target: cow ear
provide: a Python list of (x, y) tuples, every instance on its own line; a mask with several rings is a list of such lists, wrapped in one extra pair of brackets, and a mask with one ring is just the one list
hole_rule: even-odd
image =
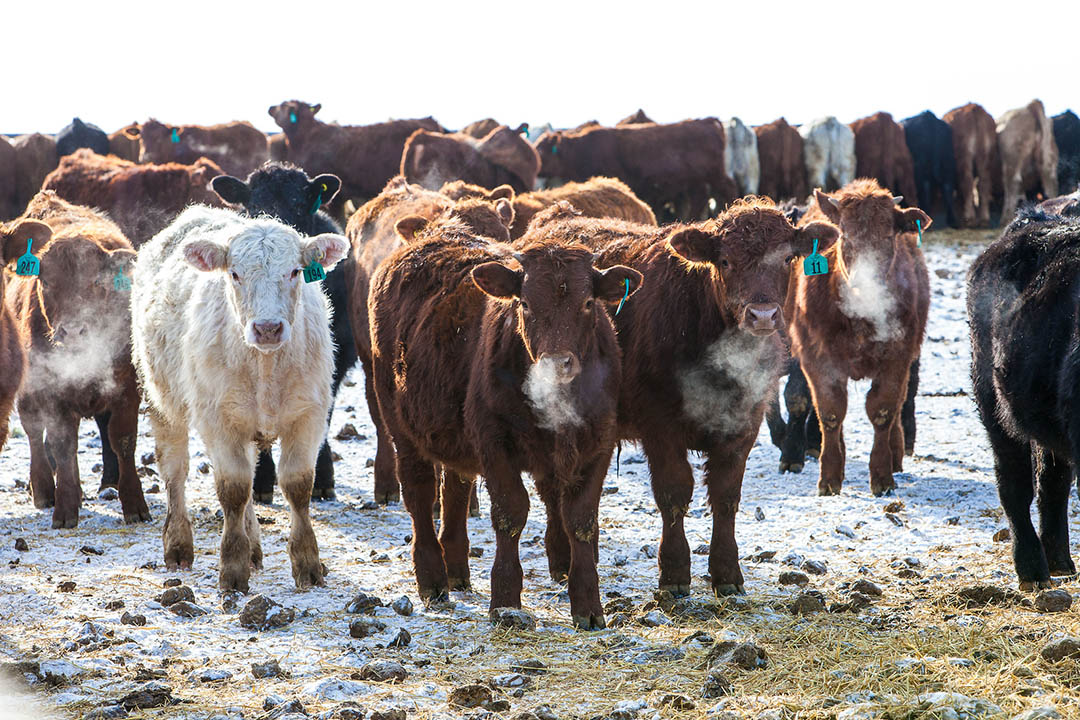
[(133, 124), (133, 125), (125, 127), (121, 131), (124, 136), (130, 139), (134, 140), (138, 140), (140, 136), (141, 132), (140, 128), (137, 124)]
[(226, 175), (221, 175), (214, 178), (211, 182), (211, 186), (214, 191), (224, 202), (239, 205), (246, 205), (250, 199), (251, 195), (250, 186), (244, 181), (232, 176)]
[(309, 109), (312, 114), (313, 115), (317, 114), (321, 108), (321, 104), (317, 103), (318, 104), (313, 104), (309, 106)]
[(20, 222), (14, 222), (5, 228), (0, 223), (0, 252), (2, 256), (0, 265), (7, 265), (13, 263), (27, 251), (28, 243), (31, 254), (38, 255), (51, 238), (52, 230), (47, 224), (33, 220), (24, 220)]
[(492, 189), (488, 194), (488, 200), (495, 201), (504, 198), (508, 200), (513, 201), (515, 197), (515, 192), (512, 186), (505, 184)]
[(118, 272), (126, 275), (130, 275), (130, 271), (133, 267), (137, 259), (137, 253), (133, 250), (125, 248), (121, 248), (109, 252), (109, 264), (111, 272), (114, 274)]
[(401, 219), (395, 224), (395, 230), (401, 239), (407, 244), (415, 242), (417, 233), (421, 231), (428, 224), (428, 220), (422, 216), (412, 215)]
[(520, 296), (524, 274), (524, 270), (513, 270), (498, 262), (485, 262), (472, 268), (471, 274), (474, 284), (489, 296), (504, 300), (509, 300)]
[(310, 206), (314, 206), (316, 198), (321, 198), (321, 205), (324, 206), (328, 205), (336, 195), (339, 190), (342, 182), (338, 176), (331, 174), (322, 174), (311, 180), (308, 187)]
[(917, 207), (905, 208), (907, 209), (894, 208), (895, 227), (898, 232), (918, 232), (917, 220), (921, 222), (921, 227), (922, 231), (928, 230), (932, 223), (932, 219), (923, 211)]
[(699, 229), (690, 227), (675, 231), (668, 238), (668, 243), (677, 255), (690, 262), (697, 263), (711, 263), (715, 257), (715, 251), (713, 237)]
[(594, 297), (606, 302), (615, 303), (632, 294), (640, 287), (643, 277), (641, 273), (631, 268), (622, 265), (618, 265), (602, 270), (594, 268), (592, 272)]
[(193, 240), (183, 245), (183, 252), (186, 261), (197, 269), (205, 272), (227, 268), (228, 250), (224, 245), (208, 240)]
[(506, 199), (501, 199), (496, 202), (495, 209), (501, 220), (508, 229), (513, 223), (515, 215), (513, 207), (510, 201)]
[(836, 199), (826, 193), (819, 188), (814, 191), (815, 198), (819, 207), (825, 215), (827, 219), (836, 224), (840, 224), (840, 211)]
[(817, 242), (817, 253), (821, 253), (836, 243), (840, 234), (839, 228), (830, 222), (818, 221), (812, 221), (798, 228), (796, 235), (796, 254), (803, 256), (810, 255), (813, 251), (815, 239)]
[(350, 248), (349, 241), (343, 236), (332, 233), (325, 233), (309, 238), (303, 246), (301, 256), (303, 265), (307, 266), (314, 262), (319, 263), (327, 272), (348, 255)]

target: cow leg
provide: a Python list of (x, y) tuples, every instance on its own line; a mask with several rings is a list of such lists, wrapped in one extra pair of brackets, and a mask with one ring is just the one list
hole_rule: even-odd
[(468, 510), (468, 517), (479, 517), (481, 516), (478, 492), (478, 483), (474, 481), (471, 485)]
[(561, 495), (553, 477), (534, 471), (533, 476), (538, 493), (545, 505), (547, 521), (545, 532), (545, 548), (550, 574), (553, 581), (560, 583), (567, 581), (571, 566), (570, 541), (564, 528)]
[(208, 432), (200, 430), (213, 466), (216, 491), (224, 516), (220, 547), (219, 586), (221, 590), (236, 590), (246, 593), (249, 588), (252, 553), (252, 544), (248, 534), (246, 514), (251, 495), (251, 480), (255, 459), (254, 447), (247, 442), (237, 441), (230, 442), (229, 433), (216, 428)]
[(145, 499), (140, 479), (136, 471), (135, 460), (140, 396), (135, 380), (134, 373), (130, 373), (129, 384), (120, 400), (112, 409), (107, 418), (107, 432), (111, 445), (115, 449), (118, 463), (118, 492), (125, 523), (149, 522), (151, 518)]
[(412, 521), (412, 554), (419, 595), (425, 603), (443, 602), (448, 599), (448, 580), (447, 571), (432, 517), (432, 511), (438, 488), (438, 480), (435, 469), (431, 462), (420, 456), (416, 448), (404, 438), (396, 442), (396, 456), (397, 474), (401, 482), (401, 494)]
[(310, 516), (310, 508), (317, 455), (326, 430), (325, 419), (321, 418), (302, 418), (282, 434), (279, 481), (282, 492), (290, 507), (290, 532), (288, 548), (293, 578), (298, 589), (303, 590), (313, 586), (323, 586), (325, 571), (320, 560), (317, 542)]
[(395, 475), (394, 447), (382, 419), (375, 392), (371, 361), (361, 360), (365, 376), (365, 387), (369, 413), (376, 430), (376, 439), (377, 445), (374, 469), (374, 493), (376, 502), (382, 504), (398, 501), (401, 497), (401, 489), (399, 485), (399, 475)]
[(491, 501), (491, 518), (496, 537), (496, 552), (491, 571), (491, 593), (490, 608), (510, 607), (521, 608), (521, 591), (523, 579), (518, 546), (520, 535), (526, 524), (529, 510), (529, 497), (519, 474), (512, 469), (505, 460), (499, 459), (494, 462), (486, 462), (484, 475)]
[(998, 426), (996, 420), (987, 423), (985, 411), (983, 415), (994, 454), (999, 496), (1009, 524), (1013, 541), (1013, 557), (1021, 589), (1028, 590), (1050, 586), (1050, 573), (1044, 549), (1031, 521), (1030, 508), (1034, 495), (1031, 443), (1015, 441)]
[(1037, 506), (1039, 510), (1040, 524), (1039, 536), (1047, 561), (1049, 573), (1053, 576), (1070, 576), (1076, 574), (1076, 569), (1070, 555), (1068, 516), (1068, 499), (1072, 481), (1072, 469), (1068, 461), (1042, 446), (1033, 443), (1033, 463)]
[(808, 411), (805, 427), (806, 437), (806, 455), (818, 459), (821, 457), (822, 438), (820, 422), (812, 401)]
[[(973, 173), (971, 158), (957, 158), (957, 177), (956, 200), (958, 219), (962, 227), (975, 227), (975, 207), (974, 203), (975, 181)], [(983, 192), (980, 187), (980, 199)]]
[(789, 418), (785, 440), (782, 450), (779, 471), (784, 472), (800, 473), (804, 467), (807, 447), (807, 435), (806, 430), (808, 414), (812, 411), (812, 402), (806, 378), (797, 362), (793, 361), (784, 392), (784, 396)]
[(903, 433), (904, 455), (913, 455), (916, 435), (915, 400), (917, 395), (919, 383), (920, 359), (916, 358), (910, 367), (909, 372), (906, 396), (901, 412), (901, 421)]
[(598, 630), (606, 627), (599, 592), (599, 583), (594, 549), (599, 536), (598, 509), (603, 483), (611, 455), (610, 451), (602, 454), (585, 465), (581, 472), (580, 482), (570, 482), (560, 483), (561, 496), (560, 500), (562, 526), (569, 545), (570, 561), (568, 580), (572, 620), (576, 628), (584, 630)]
[(822, 434), (818, 495), (835, 495), (841, 492), (845, 472), (846, 450), (843, 438), (843, 424), (847, 409), (847, 379), (826, 374), (820, 371), (817, 363), (809, 363), (804, 368)]
[[(902, 430), (897, 427), (899, 415), (907, 385), (907, 368), (900, 374), (886, 370), (873, 380), (865, 402), (865, 409), (874, 429), (874, 438), (869, 462), (871, 491), (876, 497), (891, 492), (896, 488), (892, 472), (902, 470), (902, 456), (903, 443)], [(899, 457), (894, 456), (899, 452)]]
[(693, 473), (687, 458), (687, 448), (662, 436), (648, 436), (641, 440), (649, 464), (653, 494), (662, 518), (662, 534), (658, 555), (660, 573), (659, 589), (670, 591), (676, 597), (690, 594), (690, 553), (684, 530), (684, 519), (692, 500), (694, 485)]
[(312, 498), (319, 500), (336, 500), (333, 458), (331, 449), (329, 445), (328, 438), (324, 437), (316, 458), (314, 482), (312, 492)]
[(988, 160), (983, 166), (978, 168), (977, 188), (978, 192), (979, 204), (977, 211), (977, 226), (985, 228), (990, 226), (990, 213), (993, 194), (993, 174), (991, 165)]
[(165, 483), (167, 498), (167, 512), (163, 532), (164, 559), (167, 570), (190, 569), (193, 562), (193, 539), (191, 523), (187, 512), (185, 490), (189, 464), (188, 447), (188, 428), (186, 424), (169, 422), (159, 413), (152, 409), (149, 414), (156, 445), (155, 450), (159, 468)]
[(263, 504), (271, 504), (273, 501), (274, 487), (276, 483), (276, 468), (270, 446), (259, 449), (255, 467), (253, 483), (253, 501)]
[(779, 393), (771, 398), (765, 412), (765, 420), (769, 430), (771, 443), (779, 449), (782, 449), (786, 433), (786, 425), (781, 414), (781, 410), (779, 400)]
[(474, 479), (456, 473), (444, 468), (442, 485), (440, 518), (439, 541), (446, 568), (448, 586), (451, 591), (466, 591), (471, 589), (468, 555), (469, 545), (467, 520), (471, 493), (474, 489)]
[(112, 446), (109, 430), (110, 411), (93, 416), (98, 427), (102, 448), (102, 475), (98, 493), (109, 487), (117, 487), (119, 482), (120, 470), (116, 453)]
[(713, 517), (713, 523), (709, 562), (711, 583), (714, 594), (718, 596), (738, 594), (744, 594), (744, 580), (739, 564), (735, 530), (735, 517), (741, 497), (741, 490), (746, 461), (754, 440), (753, 433), (747, 432), (741, 436), (727, 439), (715, 445), (711, 451), (705, 465), (705, 481)]
[(1001, 214), (1001, 225), (1006, 225), (1012, 221), (1021, 196), (1022, 186), (1022, 178), (1020, 171), (1019, 163), (1017, 163), (1017, 167), (1011, 172), (1006, 171), (1004, 175), (1004, 201)]
[(942, 198), (946, 213), (947, 225), (952, 228), (959, 227), (956, 216), (955, 216), (953, 199), (955, 191), (953, 182), (945, 181), (942, 186)]
[(45, 427), (43, 419), (37, 412), (30, 410), (24, 405), (19, 408), (21, 423), (29, 441), (30, 453), (30, 474), (29, 491), (36, 509), (44, 509), (55, 506), (55, 497), (54, 469), (48, 459), (44, 439)]
[(79, 510), (81, 503), (81, 490), (77, 460), (78, 427), (79, 419), (69, 413), (57, 413), (56, 417), (51, 418), (47, 426), (48, 441), (56, 462), (56, 488), (52, 522), (53, 529), (72, 528), (78, 526)]

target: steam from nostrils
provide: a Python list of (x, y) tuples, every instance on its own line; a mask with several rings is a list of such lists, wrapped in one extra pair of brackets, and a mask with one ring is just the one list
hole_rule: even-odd
[(574, 397), (571, 393), (572, 384), (560, 382), (557, 362), (545, 358), (533, 364), (529, 370), (523, 388), (529, 405), (536, 414), (539, 426), (554, 431), (582, 425), (582, 419)]
[(895, 316), (895, 300), (884, 282), (885, 271), (879, 253), (869, 251), (860, 254), (848, 268), (848, 283), (840, 283), (840, 309), (848, 318), (867, 320), (874, 328), (873, 341), (884, 342), (900, 339), (904, 331)]
[(685, 414), (707, 430), (725, 435), (745, 431), (747, 419), (757, 405), (764, 401), (775, 386), (779, 370), (776, 337), (757, 337), (736, 328), (727, 331), (706, 350), (701, 362), (677, 373)]

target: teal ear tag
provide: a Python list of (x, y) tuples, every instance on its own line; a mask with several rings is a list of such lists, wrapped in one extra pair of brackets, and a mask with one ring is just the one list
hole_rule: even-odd
[(123, 292), (127, 292), (131, 290), (132, 283), (130, 279), (119, 269), (113, 279), (113, 286), (116, 291)]
[(16, 268), (16, 275), (31, 277), (40, 275), (40, 261), (31, 253), (32, 239), (27, 239), (27, 250), (25, 254), (19, 257)]
[(922, 244), (922, 238), (921, 219), (917, 219), (916, 221), (918, 233), (918, 237), (917, 246), (921, 248)]
[(180, 142), (177, 128), (173, 128), (171, 135), (171, 143), (178, 143)]
[(304, 279), (306, 283), (318, 282), (326, 278), (325, 271), (321, 264), (316, 260), (304, 268), (303, 273)]
[(290, 123), (294, 124), (297, 123), (297, 117), (295, 112), (290, 112), (289, 119), (290, 119)]
[(621, 310), (626, 302), (628, 298), (630, 290), (630, 285), (628, 277), (627, 279), (624, 279), (625, 287), (625, 293), (623, 297), (620, 301), (615, 313), (617, 316)]
[(814, 239), (812, 253), (803, 260), (804, 275), (808, 276), (828, 274), (829, 271), (827, 258), (817, 253), (818, 243), (818, 239)]

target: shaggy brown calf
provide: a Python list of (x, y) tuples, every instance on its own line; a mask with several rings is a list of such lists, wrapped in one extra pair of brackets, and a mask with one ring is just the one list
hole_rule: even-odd
[(759, 194), (769, 197), (778, 202), (787, 199), (794, 199), (800, 201), (809, 193), (806, 168), (804, 160), (804, 141), (799, 131), (787, 123), (786, 119), (782, 117), (768, 124), (754, 127), (754, 131), (756, 135), (760, 167)]
[(17, 162), (15, 149), (6, 137), (0, 135), (0, 221), (12, 218), (20, 214), (23, 208), (18, 205), (17, 188)]
[(4, 301), (7, 290), (7, 275), (15, 272), (20, 257), (28, 251), (37, 256), (53, 234), (48, 225), (32, 220), (22, 220), (0, 225), (0, 451), (4, 447), (8, 434), (10, 417), (25, 370), (25, 354), (20, 340), (18, 326), (11, 310)]
[(828, 260), (828, 274), (809, 276), (797, 272), (795, 294), (789, 298), (787, 312), (793, 357), (797, 357), (806, 376), (822, 431), (818, 492), (822, 495), (839, 494), (844, 477), (845, 449), (842, 428), (846, 412), (848, 379), (870, 378), (872, 383), (866, 399), (866, 411), (875, 431), (869, 465), (871, 491), (878, 496), (895, 488), (893, 473), (901, 471), (904, 453), (904, 432), (898, 419), (907, 394), (909, 371), (921, 348), (929, 306), (929, 279), (922, 251), (917, 248), (916, 221), (921, 221), (923, 230), (929, 228), (932, 220), (919, 208), (899, 209), (898, 199), (872, 179), (858, 179), (831, 195), (818, 190), (802, 223), (826, 219), (841, 226), (842, 238), (820, 238), (819, 252)]
[(168, 225), (189, 204), (198, 203), (221, 207), (222, 202), (209, 186), (211, 180), (223, 171), (208, 158), (200, 158), (192, 164), (167, 163), (163, 164), (136, 164), (116, 157), (96, 155), (92, 150), (82, 149), (62, 159), (59, 166), (44, 179), (43, 189), (52, 190), (69, 202), (106, 211), (136, 249)]
[(419, 128), (439, 132), (444, 130), (433, 118), (397, 120), (364, 126), (342, 126), (320, 122), (315, 116), (322, 106), (291, 100), (269, 108), (268, 112), (283, 130), (286, 138), (287, 159), (313, 175), (332, 172), (342, 180), (342, 187), (331, 207), (331, 214), (341, 216), (345, 202), (351, 199), (365, 201), (378, 195), (389, 180), (398, 174), (405, 140)]
[(952, 128), (957, 184), (956, 211), (960, 225), (967, 227), (989, 227), (991, 202), (1000, 191), (1001, 181), (1001, 165), (995, 121), (991, 115), (979, 105), (970, 103), (947, 112), (943, 118)]
[(831, 243), (838, 229), (824, 221), (796, 229), (768, 198), (750, 198), (734, 203), (714, 221), (656, 228), (615, 221), (554, 214), (555, 208), (537, 216), (526, 237), (552, 237), (583, 242), (600, 255), (598, 265), (625, 264), (642, 273), (647, 280), (639, 296), (630, 300), (615, 317), (623, 358), (618, 417), (620, 438), (640, 441), (649, 464), (654, 496), (661, 513), (663, 529), (659, 552), (660, 588), (682, 596), (689, 593), (691, 577), (690, 552), (682, 525), (695, 488), (687, 453), (691, 450), (706, 454), (705, 481), (714, 516), (709, 566), (713, 590), (720, 595), (744, 592), (734, 529), (745, 464), (786, 357), (778, 331), (784, 327), (783, 306), (795, 257), (810, 253), (813, 239)]
[(540, 166), (540, 159), (532, 145), (523, 137), (506, 126), (499, 126), (480, 139), (461, 133), (441, 133), (419, 130), (413, 133), (406, 142), (401, 159), (400, 173), (410, 182), (435, 190), (447, 181), (460, 180), (485, 187), (496, 187), (503, 184), (510, 185), (517, 192), (527, 192), (533, 189)]
[(1002, 209), (1002, 224), (1011, 223), (1019, 202), (1026, 197), (1049, 199), (1058, 195), (1058, 150), (1054, 135), (1052, 122), (1046, 115), (1042, 102), (1036, 99), (1023, 107), (1008, 111), (998, 118), (996, 126), (1001, 159), (1004, 194)]
[(95, 211), (68, 203), (46, 190), (33, 198), (24, 218), (41, 221), (52, 229), (52, 238), (40, 253), (40, 277), (18, 277), (7, 290), (6, 300), (17, 321), (27, 357), (27, 369), (16, 404), (31, 447), (30, 488), (36, 508), (54, 507), (52, 524), (55, 529), (76, 527), (82, 498), (77, 459), (79, 418), (107, 415), (109, 442), (119, 459), (118, 489), (125, 522), (150, 521), (134, 459), (140, 397), (131, 360), (129, 291), (123, 288), (136, 255), (117, 225)]
[(248, 122), (234, 122), (209, 126), (190, 125), (172, 126), (151, 119), (139, 126), (140, 152), (140, 163), (172, 163), (193, 164), (203, 157), (210, 159), (227, 174), (244, 176), (259, 167), (269, 159), (268, 138)]
[(641, 274), (623, 266), (595, 269), (593, 252), (579, 244), (548, 240), (543, 233), (524, 237), (519, 250), (477, 236), (456, 220), (444, 218), (418, 226), (411, 243), (392, 254), (373, 277), (370, 304), (376, 395), (397, 452), (397, 472), (413, 525), (413, 558), (420, 596), (427, 601), (446, 599), (448, 589), (469, 588), (465, 482), (444, 484), (441, 532), (436, 536), (431, 514), (437, 486), (433, 461), (461, 477), (483, 476), (489, 491), (497, 548), (491, 572), (491, 609), (521, 606), (522, 573), (517, 544), (528, 515), (529, 501), (520, 473), (529, 471), (552, 516), (548, 529), (560, 535), (571, 561), (551, 571), (567, 574), (573, 623), (584, 630), (604, 627), (596, 567), (599, 529), (597, 515), (602, 485), (615, 443), (615, 415), (620, 376), (620, 353), (613, 326), (603, 303), (615, 303), (639, 286)]
[(473, 197), (494, 201), (507, 196), (513, 201), (514, 220), (510, 230), (512, 239), (518, 239), (524, 234), (532, 218), (542, 210), (561, 201), (569, 202), (579, 213), (587, 217), (619, 219), (647, 225), (656, 226), (656, 218), (649, 206), (642, 202), (625, 183), (614, 178), (595, 177), (584, 183), (571, 182), (555, 188), (527, 193), (515, 196), (512, 189), (504, 185), (491, 190), (459, 181), (444, 184), (439, 192), (454, 199)]
[(58, 166), (58, 158), (55, 139), (50, 136), (35, 133), (16, 137), (12, 143), (16, 152), (16, 212), (21, 213), (40, 188), (46, 175)]
[(348, 313), (354, 332), (357, 354), (364, 370), (368, 407), (377, 433), (377, 448), (374, 470), (374, 489), (376, 501), (380, 503), (395, 501), (400, 497), (398, 483), (394, 471), (394, 454), (382, 421), (372, 382), (372, 354), (370, 334), (365, 329), (369, 327), (368, 298), (371, 278), (379, 265), (407, 239), (423, 221), (448, 213), (465, 222), (478, 234), (501, 241), (509, 241), (509, 227), (513, 219), (513, 212), (508, 199), (498, 198), (493, 203), (478, 199), (453, 200), (439, 193), (408, 183), (399, 176), (391, 180), (377, 197), (366, 203), (350, 218), (345, 232), (353, 249), (346, 265), (346, 282), (349, 287)]
[(857, 120), (849, 124), (855, 135), (856, 178), (874, 178), (884, 187), (897, 189), (909, 204), (917, 202), (917, 192), (914, 173), (914, 164), (906, 139), (903, 127), (896, 123), (888, 112), (879, 112)]

